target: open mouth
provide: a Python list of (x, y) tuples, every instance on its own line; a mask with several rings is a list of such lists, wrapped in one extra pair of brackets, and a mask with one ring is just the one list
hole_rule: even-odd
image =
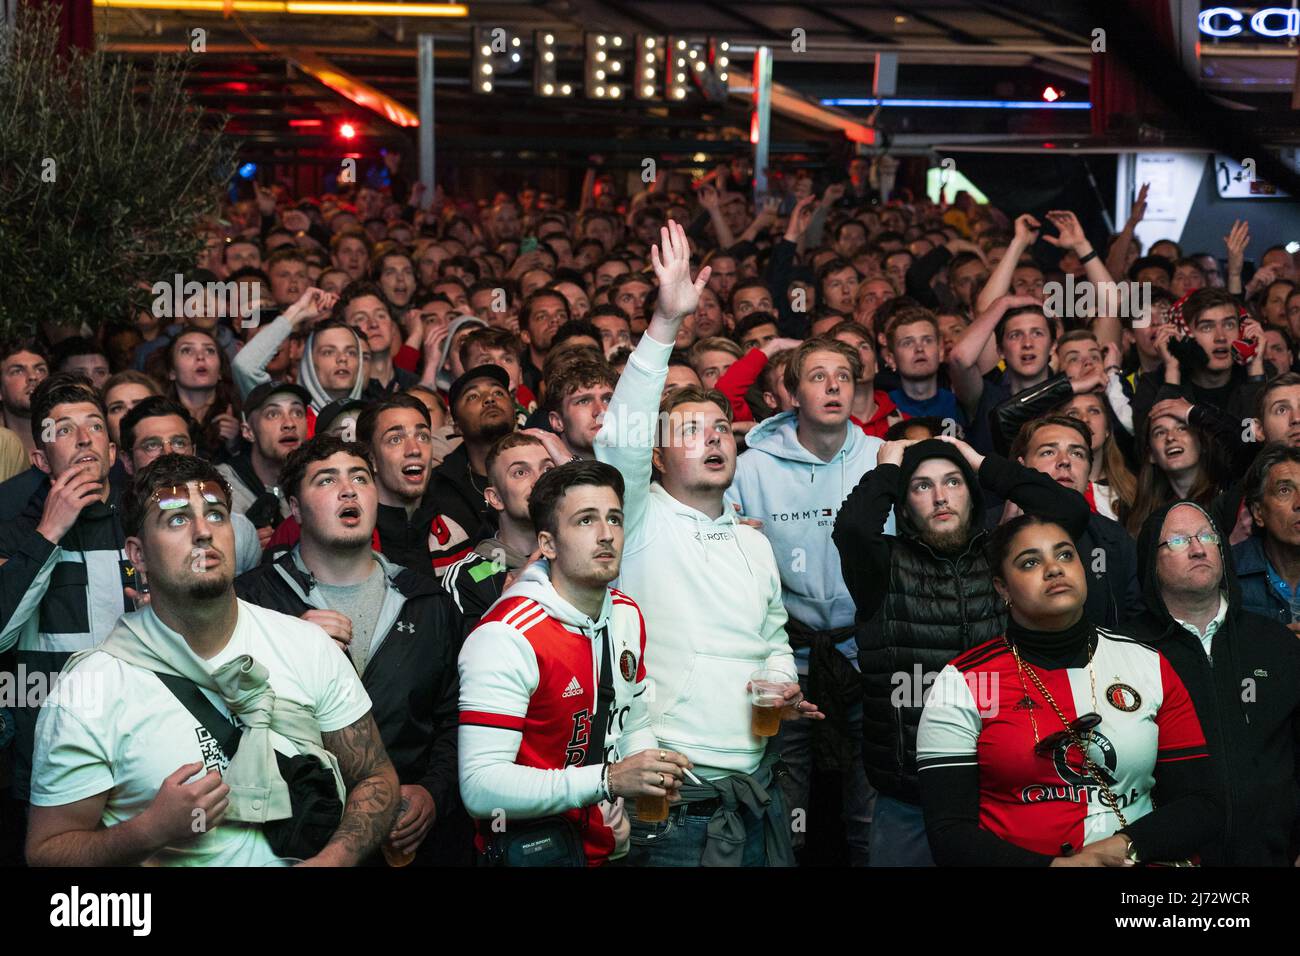
[(1171, 460), (1178, 456), (1184, 455), (1185, 449), (1183, 446), (1174, 446), (1171, 448), (1167, 448), (1165, 454), (1166, 454), (1166, 458)]
[(725, 467), (725, 458), (720, 454), (714, 453), (704, 457), (703, 462), (706, 468), (715, 469), (720, 469)]
[(835, 411), (842, 410), (844, 404), (838, 400), (831, 400), (826, 402), (824, 407), (826, 410)]
[(300, 436), (296, 435), (288, 435), (279, 439), (279, 445), (290, 448), (297, 447), (301, 442)]
[(76, 459), (73, 463), (74, 465), (89, 464), (97, 463), (99, 460), (97, 455), (90, 454), (92, 455), (84, 455)]
[(360, 507), (355, 505), (351, 505), (343, 508), (338, 512), (338, 517), (343, 524), (350, 527), (359, 524), (362, 514)]
[(423, 479), (427, 472), (426, 467), (422, 464), (415, 463), (403, 466), (401, 472), (403, 479), (413, 483)]

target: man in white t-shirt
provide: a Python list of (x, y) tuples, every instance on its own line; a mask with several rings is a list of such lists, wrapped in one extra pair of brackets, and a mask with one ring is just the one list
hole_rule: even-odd
[[(69, 662), (37, 721), (27, 853), (30, 865), (262, 865), (277, 858), (257, 820), (277, 799), (226, 785), (222, 778), (232, 763), (207, 728), (141, 661), (163, 662), (163, 671), (190, 677), (222, 717), (251, 714), (244, 695), (219, 694), (224, 666), (240, 660), (256, 676), (264, 667), (277, 707), (297, 705), (318, 726), (321, 747), (335, 758), (347, 796), (341, 821), (323, 849), (307, 863), (351, 866), (378, 847), (388, 833), (398, 807), (398, 781), (371, 715), (371, 703), (353, 668), (319, 626), (236, 600), (228, 487), (209, 462), (170, 453), (136, 474), (123, 502), (128, 554), (148, 588), (149, 606), (124, 616), (102, 646)], [(250, 752), (238, 754), (245, 772), (254, 760), (257, 724), (234, 719)], [(270, 745), (289, 757), (313, 746), (269, 730)]]

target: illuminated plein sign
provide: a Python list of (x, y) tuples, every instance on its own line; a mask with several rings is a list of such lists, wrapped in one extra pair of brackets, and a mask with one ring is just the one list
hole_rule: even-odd
[[(615, 102), (628, 99), (680, 102), (693, 92), (710, 102), (725, 102), (728, 92), (730, 43), (710, 38), (702, 42), (674, 36), (632, 35), (592, 32), (581, 35), (581, 71), (570, 77), (563, 75), (560, 39), (550, 31), (536, 30), (529, 43), (520, 35), (504, 27), (476, 27), (471, 58), (471, 90), (482, 95), (495, 92), (499, 77), (526, 72), (531, 61), (533, 94), (546, 98), (567, 98), (580, 93), (588, 99)], [(579, 64), (576, 57), (570, 58), (572, 66)]]
[(1277, 7), (1261, 8), (1249, 16), (1240, 9), (1228, 7), (1214, 7), (1201, 12), (1198, 17), (1199, 30), (1204, 34), (1219, 38), (1229, 38), (1239, 36), (1248, 30), (1260, 36), (1272, 38), (1300, 37), (1300, 9)]

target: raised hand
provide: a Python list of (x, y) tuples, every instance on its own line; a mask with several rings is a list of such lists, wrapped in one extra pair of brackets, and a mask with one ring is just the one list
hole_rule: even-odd
[(1245, 249), (1250, 240), (1249, 223), (1245, 220), (1235, 220), (1229, 232), (1224, 238), (1225, 245), (1227, 250), (1228, 272), (1232, 274), (1240, 275), (1244, 259)]
[(1150, 187), (1150, 183), (1144, 183), (1140, 188), (1138, 195), (1132, 207), (1128, 221), (1130, 225), (1136, 226), (1144, 217), (1147, 204), (1147, 197)]
[(1041, 230), (1041, 223), (1031, 214), (1026, 213), (1017, 217), (1014, 224), (1014, 238), (1017, 243), (1025, 246), (1032, 245), (1039, 237)]
[(661, 229), (661, 243), (651, 246), (652, 265), (659, 282), (658, 296), (653, 318), (665, 320), (672, 325), (674, 333), (678, 324), (697, 307), (700, 295), (711, 273), (711, 269), (706, 265), (693, 282), (690, 276), (690, 250), (684, 228), (674, 219)]
[(1058, 248), (1075, 249), (1080, 246), (1087, 244), (1087, 239), (1079, 222), (1072, 211), (1054, 210), (1047, 213), (1047, 219), (1057, 228), (1059, 236), (1055, 237), (1044, 235), (1043, 240)]
[(816, 199), (810, 194), (799, 200), (793, 208), (790, 217), (785, 236), (788, 241), (794, 242), (807, 231), (814, 215)]

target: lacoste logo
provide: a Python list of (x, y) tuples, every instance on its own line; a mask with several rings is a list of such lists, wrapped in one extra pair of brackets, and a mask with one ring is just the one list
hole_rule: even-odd
[(584, 691), (576, 676), (573, 676), (565, 690), (562, 694), (562, 698), (565, 698), (582, 695)]

